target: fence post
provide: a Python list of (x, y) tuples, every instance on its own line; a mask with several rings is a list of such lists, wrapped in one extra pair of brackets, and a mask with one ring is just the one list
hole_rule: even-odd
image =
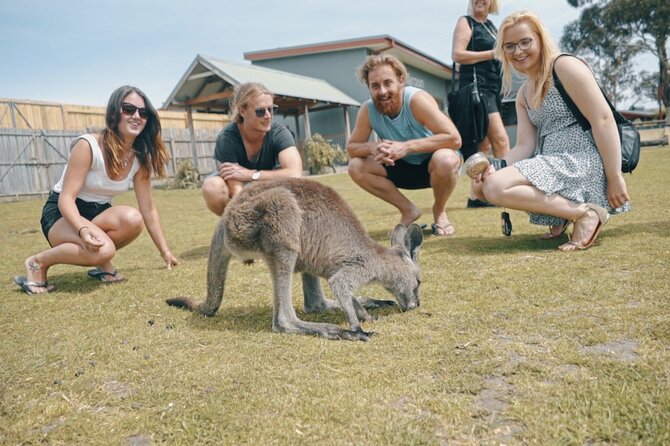
[(191, 147), (192, 151), (193, 163), (195, 169), (199, 171), (197, 151), (197, 147), (194, 128), (193, 121), (192, 112), (192, 108), (189, 104), (186, 108), (187, 114), (187, 120), (190, 136)]

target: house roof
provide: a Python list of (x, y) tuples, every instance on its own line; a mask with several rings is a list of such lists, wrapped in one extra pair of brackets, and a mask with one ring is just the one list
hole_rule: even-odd
[(443, 62), (388, 35), (379, 35), (352, 39), (304, 45), (249, 52), (244, 53), (244, 59), (251, 61), (259, 61), (271, 59), (338, 51), (360, 48), (365, 48), (374, 53), (386, 52), (395, 56), (404, 63), (444, 79), (451, 79), (452, 75), (451, 67)]
[(198, 54), (163, 105), (163, 109), (184, 109), (188, 106), (197, 111), (210, 112), (228, 112), (229, 102), (235, 86), (247, 82), (260, 82), (273, 93), (281, 114), (301, 114), (306, 104), (311, 109), (319, 109), (343, 106), (360, 106), (359, 102), (323, 80), (261, 67), (231, 62), (226, 60)]

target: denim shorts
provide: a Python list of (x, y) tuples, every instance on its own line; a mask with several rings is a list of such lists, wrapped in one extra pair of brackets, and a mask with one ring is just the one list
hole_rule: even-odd
[[(58, 206), (59, 193), (51, 191), (43, 207), (41, 221), (42, 231), (48, 242), (48, 234), (51, 228), (62, 216)], [(87, 202), (78, 198), (74, 201), (81, 216), (91, 221), (98, 215), (111, 207), (110, 203)]]

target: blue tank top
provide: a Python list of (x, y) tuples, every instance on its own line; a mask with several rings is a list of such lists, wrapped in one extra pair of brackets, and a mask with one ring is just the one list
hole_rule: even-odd
[[(403, 103), (400, 113), (396, 117), (392, 118), (377, 111), (371, 98), (366, 101), (369, 115), (369, 119), (371, 127), (381, 139), (385, 139), (399, 141), (405, 141), (429, 137), (433, 135), (433, 133), (417, 121), (412, 114), (410, 106), (411, 99), (415, 93), (422, 90), (414, 87), (407, 86), (404, 88)], [(431, 157), (432, 153), (419, 153), (406, 156), (403, 161), (415, 165), (419, 165)]]

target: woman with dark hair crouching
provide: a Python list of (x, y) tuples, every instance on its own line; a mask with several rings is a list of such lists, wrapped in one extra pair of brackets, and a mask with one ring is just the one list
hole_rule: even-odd
[[(69, 158), (61, 178), (53, 188), (43, 208), (41, 222), (43, 233), (52, 247), (29, 257), (25, 261), (26, 275), (14, 277), (14, 282), (30, 295), (50, 292), (55, 288), (47, 282), (47, 271), (52, 265), (65, 264), (96, 267), (88, 272), (89, 276), (104, 282), (119, 282), (125, 278), (113, 267), (111, 262), (116, 252), (137, 238), (145, 225), (169, 270), (178, 263), (170, 251), (163, 234), (151, 190), (151, 175), (165, 176), (168, 156), (161, 138), (161, 127), (157, 112), (145, 94), (135, 87), (123, 86), (113, 92), (108, 103), (106, 113), (106, 127), (102, 132), (79, 136), (73, 141)], [(112, 198), (129, 190), (132, 181), (139, 209), (125, 205), (111, 206)]]

